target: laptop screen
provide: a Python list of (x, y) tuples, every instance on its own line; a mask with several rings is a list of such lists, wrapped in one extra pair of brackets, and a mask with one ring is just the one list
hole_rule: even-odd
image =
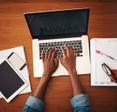
[(77, 36), (86, 35), (88, 31), (88, 23), (89, 13), (89, 9), (77, 9), (73, 10), (69, 10), (59, 11), (47, 12), (43, 12), (29, 13), (25, 14), (25, 17), (30, 31), (33, 39), (37, 39), (36, 38), (40, 40), (47, 39), (53, 39), (73, 36)]

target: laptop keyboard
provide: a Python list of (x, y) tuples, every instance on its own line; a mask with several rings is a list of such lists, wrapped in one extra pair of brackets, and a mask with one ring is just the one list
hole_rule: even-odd
[(83, 56), (82, 49), (82, 41), (80, 40), (76, 40), (72, 41), (65, 41), (55, 42), (43, 43), (39, 43), (39, 48), (40, 54), (39, 52), (40, 56), (40, 60), (42, 57), (42, 52), (43, 50), (45, 54), (49, 48), (55, 48), (56, 52), (56, 56), (61, 56), (62, 54), (61, 48), (65, 46), (66, 45), (73, 47), (76, 49), (76, 57), (78, 57)]

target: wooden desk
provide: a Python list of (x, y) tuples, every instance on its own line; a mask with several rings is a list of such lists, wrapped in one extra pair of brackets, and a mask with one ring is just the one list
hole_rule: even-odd
[[(83, 2), (77, 3), (24, 3), (23, 2), (19, 3), (9, 3), (5, 2), (7, 3), (0, 3), (0, 50), (18, 46), (20, 45), (24, 45), (25, 49), (30, 76), (31, 83), (32, 87), (32, 93), (28, 94), (21, 95), (15, 98), (12, 102), (8, 104), (2, 99), (0, 101), (0, 112), (21, 112), (26, 100), (27, 100), (28, 96), (32, 95), (35, 89), (38, 82), (39, 82), (39, 78), (34, 79), (36, 78), (33, 77), (32, 52), (32, 47), (31, 36), (30, 34), (23, 15), (24, 12), (46, 10), (71, 8), (88, 7), (90, 8), (90, 12), (89, 31), (89, 38), (98, 37), (117, 37), (117, 3), (95, 3), (86, 3), (88, 2), (82, 3)], [(46, 104), (46, 109), (45, 107), (46, 112), (72, 112), (72, 109), (70, 105), (70, 99), (72, 96), (72, 89), (69, 77), (65, 76), (61, 77), (57, 77), (53, 78), (48, 87), (47, 93), (45, 98)], [(91, 87), (90, 84), (90, 79), (89, 75), (83, 75), (85, 76), (80, 76), (80, 78), (85, 89), (91, 98), (91, 101), (93, 112), (117, 112), (117, 88), (111, 87)]]

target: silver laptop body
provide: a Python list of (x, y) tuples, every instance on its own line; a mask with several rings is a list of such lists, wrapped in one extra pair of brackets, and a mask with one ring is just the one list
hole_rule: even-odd
[[(25, 15), (26, 21), (30, 31), (32, 38), (33, 59), (33, 63), (34, 77), (42, 77), (43, 71), (43, 63), (41, 59), (41, 53), (43, 49), (46, 54), (47, 49), (53, 47), (51, 48), (55, 48), (57, 50), (56, 55), (62, 55), (61, 52), (60, 48), (67, 44), (76, 48), (76, 67), (79, 75), (84, 74), (90, 73), (90, 68), (89, 53), (89, 49), (88, 34), (87, 36), (88, 30), (88, 24), (89, 14), (89, 10), (88, 8), (84, 8), (82, 9), (77, 9), (52, 11), (36, 12), (26, 13)], [(53, 75), (53, 76), (68, 75), (68, 74), (65, 68), (59, 63), (58, 69), (56, 71)]]

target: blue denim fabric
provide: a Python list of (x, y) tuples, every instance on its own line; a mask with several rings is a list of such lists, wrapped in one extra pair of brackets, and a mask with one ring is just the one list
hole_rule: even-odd
[[(90, 112), (90, 104), (89, 100), (88, 95), (84, 94), (79, 94), (81, 95), (78, 95), (72, 98), (71, 100), (71, 104), (73, 108), (73, 111), (76, 112)], [(44, 102), (43, 101), (32, 96), (30, 96), (27, 101), (24, 107), (23, 112), (43, 112), (44, 110)]]
[(44, 102), (41, 100), (32, 96), (30, 96), (27, 101), (24, 107), (23, 112), (43, 112), (44, 106)]
[(91, 111), (89, 99), (88, 95), (84, 94), (79, 94), (81, 95), (74, 96), (71, 100), (71, 104), (73, 108), (73, 111), (76, 112), (90, 112)]

